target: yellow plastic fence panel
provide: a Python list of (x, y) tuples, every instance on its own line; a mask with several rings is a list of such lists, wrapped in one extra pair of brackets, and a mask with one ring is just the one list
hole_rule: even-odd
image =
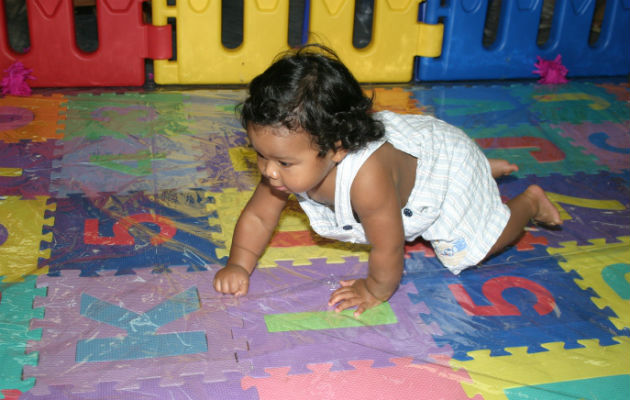
[(360, 82), (407, 82), (413, 79), (414, 56), (437, 57), (441, 54), (443, 31), (443, 24), (434, 25), (417, 22), (419, 5), (423, 1), (415, 0), (374, 0), (374, 7), (372, 37), (371, 41), (365, 48), (357, 49), (352, 44), (355, 0), (311, 0), (309, 42), (320, 42), (334, 49)]
[(176, 60), (154, 60), (154, 73), (156, 84), (223, 84), (246, 83), (265, 69), (278, 53), (289, 49), (288, 40), (289, 0), (244, 0), (243, 40), (241, 45), (233, 50), (223, 46), (221, 40), (221, 0), (177, 0), (175, 6), (167, 6), (167, 0), (152, 0), (153, 24), (159, 26), (167, 25), (169, 18), (176, 18)]

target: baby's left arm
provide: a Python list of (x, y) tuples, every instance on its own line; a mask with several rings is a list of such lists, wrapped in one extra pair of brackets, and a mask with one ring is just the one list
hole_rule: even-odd
[(404, 233), (400, 209), (401, 204), (397, 188), (389, 168), (378, 163), (378, 159), (374, 160), (370, 159), (361, 169), (355, 178), (351, 190), (352, 205), (360, 220), (372, 247), (368, 263), (368, 276), (364, 279), (341, 282), (342, 287), (333, 293), (329, 302), (330, 306), (336, 304), (335, 311), (357, 306), (355, 317), (364, 311), (388, 300), (397, 288), (402, 276), (404, 257)]

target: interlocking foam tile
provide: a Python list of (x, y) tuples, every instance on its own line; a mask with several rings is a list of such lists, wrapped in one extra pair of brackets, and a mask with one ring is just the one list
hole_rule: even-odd
[[(233, 147), (228, 150), (233, 170), (240, 172), (245, 172), (249, 171), (254, 179), (254, 183), (257, 184), (260, 179), (260, 173), (257, 167), (257, 155), (254, 149), (250, 146), (246, 144), (246, 135), (241, 132), (235, 132), (235, 135), (239, 135), (243, 136), (244, 145)], [(246, 189), (251, 189), (251, 187), (247, 187)]]
[[(526, 347), (507, 348), (511, 355), (504, 357), (493, 357), (488, 350), (470, 352), (471, 359), (467, 361), (451, 360), (451, 366), (456, 369), (464, 367), (474, 383), (463, 382), (462, 385), (469, 397), (480, 393), (485, 400), (545, 399), (564, 400), (581, 398), (596, 399), (625, 399), (627, 395), (627, 383), (622, 393), (624, 397), (619, 397), (617, 390), (619, 386), (611, 385), (598, 385), (598, 380), (608, 376), (628, 376), (630, 372), (630, 340), (626, 337), (614, 337), (619, 344), (603, 347), (597, 344), (597, 340), (579, 340), (583, 347), (568, 350), (563, 348), (563, 343), (549, 343), (541, 345), (545, 351), (534, 353), (528, 352)], [(586, 381), (586, 385), (577, 385), (578, 380)]]
[(424, 106), (430, 106), (436, 116), (466, 130), (473, 128), (480, 128), (505, 124), (510, 127), (522, 125), (537, 125), (551, 121), (555, 123), (566, 122), (577, 124), (584, 122), (598, 123), (607, 121), (620, 122), (627, 121), (630, 115), (630, 111), (624, 101), (618, 101), (618, 91), (627, 92), (628, 88), (622, 89), (619, 85), (605, 86), (573, 81), (567, 84), (558, 86), (523, 84), (464, 86), (460, 85), (444, 86), (433, 86), (429, 88), (413, 88), (414, 97)]
[(626, 102), (630, 101), (630, 84), (626, 82), (618, 83), (609, 83), (599, 83), (594, 85), (603, 88), (607, 92), (615, 96), (618, 101)]
[(187, 122), (187, 116), (183, 110), (183, 94), (175, 92), (136, 93), (131, 92), (123, 94), (103, 93), (99, 95), (87, 94), (81, 94), (67, 97), (67, 120), (65, 134), (67, 140), (78, 137), (82, 137), (88, 140), (96, 140), (102, 137), (124, 138), (132, 136), (143, 138), (149, 138), (157, 134), (168, 136), (191, 135)]
[(520, 399), (524, 397), (531, 398), (541, 398), (543, 395), (545, 399), (554, 400), (563, 400), (569, 398), (573, 399), (578, 398), (602, 398), (618, 400), (626, 399), (628, 395), (627, 387), (630, 387), (630, 375), (618, 375), (614, 376), (607, 376), (592, 378), (549, 383), (516, 388), (510, 388), (505, 391), (509, 399)]
[[(432, 400), (437, 398), (452, 399), (463, 399), (467, 398), (459, 384), (471, 380), (463, 370), (456, 372), (447, 367), (435, 364), (412, 364), (412, 358), (391, 358), (394, 366), (375, 368), (370, 360), (358, 360), (348, 362), (356, 369), (343, 371), (331, 371), (332, 363), (316, 364), (309, 364), (310, 373), (288, 375), (290, 368), (266, 368), (269, 377), (259, 378), (246, 377), (242, 381), (243, 388), (256, 387), (261, 400), (270, 399), (306, 399), (315, 396), (331, 399), (341, 398), (346, 399), (423, 399)], [(482, 400), (479, 395), (473, 399)]]
[(33, 318), (44, 318), (44, 308), (33, 308), (33, 302), (36, 296), (46, 296), (46, 289), (35, 289), (36, 276), (31, 275), (26, 277), (23, 282), (11, 283), (4, 281), (0, 282), (0, 361), (0, 389), (7, 399), (11, 397), (4, 390), (17, 390), (24, 392), (32, 388), (35, 383), (34, 379), (22, 379), (22, 370), (24, 365), (37, 365), (38, 354), (32, 352), (26, 355), (27, 340), (41, 340), (41, 329), (30, 330), (29, 324)]
[(531, 117), (528, 110), (534, 102), (531, 95), (531, 89), (529, 85), (476, 86), (472, 91), (470, 86), (452, 85), (454, 86), (437, 86), (412, 88), (413, 94), (421, 106), (427, 107), (433, 115), (465, 130), (502, 125), (512, 127), (522, 125), (531, 124)]
[(128, 400), (152, 400), (159, 399), (180, 400), (203, 399), (213, 400), (232, 399), (255, 400), (259, 399), (255, 388), (242, 390), (240, 382), (244, 375), (229, 372), (225, 374), (227, 378), (226, 382), (215, 382), (207, 383), (198, 375), (181, 377), (183, 384), (178, 386), (160, 386), (160, 378), (142, 379), (138, 388), (128, 388), (118, 389), (116, 383), (100, 383), (95, 386), (95, 390), (91, 392), (74, 393), (74, 387), (67, 385), (60, 385), (50, 386), (50, 394), (36, 395), (31, 392), (22, 395), (21, 400), (96, 400), (105, 399)]
[[(407, 297), (409, 285), (402, 285), (389, 301), (396, 322), (389, 318), (380, 322), (367, 317), (371, 311), (359, 318), (358, 327), (350, 312), (336, 314), (327, 304), (332, 291), (337, 288), (339, 280), (366, 276), (366, 264), (354, 257), (341, 264), (331, 264), (321, 260), (311, 260), (312, 266), (295, 266), (288, 262), (279, 262), (279, 268), (256, 269), (251, 277), (248, 296), (235, 299), (231, 313), (242, 316), (242, 326), (233, 328), (234, 336), (245, 338), (248, 344), (248, 351), (238, 351), (239, 362), (251, 362), (250, 376), (265, 376), (265, 368), (290, 367), (292, 374), (309, 372), (306, 365), (314, 363), (332, 363), (332, 370), (351, 369), (348, 361), (363, 359), (374, 360), (374, 367), (391, 366), (390, 357), (412, 357), (418, 362), (431, 361), (434, 355), (451, 355), (449, 346), (437, 347), (431, 337), (442, 333), (435, 324), (425, 324), (418, 318), (419, 312), (428, 312), (424, 304), (411, 304)], [(296, 314), (290, 324), (293, 328), (276, 331), (269, 328), (266, 317), (279, 314), (288, 321), (288, 314)], [(315, 313), (319, 324), (329, 324), (328, 329), (303, 323), (305, 314), (312, 318)], [(340, 319), (353, 318), (353, 324), (346, 324)]]
[(530, 174), (545, 176), (551, 173), (591, 172), (606, 169), (599, 164), (596, 157), (584, 154), (567, 140), (557, 136), (562, 132), (556, 126), (609, 123), (627, 126), (630, 115), (629, 109), (605, 89), (590, 84), (572, 83), (555, 88), (550, 88), (543, 85), (479, 86), (474, 87), (454, 86), (423, 88), (413, 91), (421, 104), (429, 105), (436, 116), (462, 128), (473, 138), (484, 139), (480, 143), (489, 157), (507, 159), (519, 165), (521, 170), (514, 175), (519, 177)]
[(526, 231), (516, 243), (514, 246), (519, 251), (529, 251), (535, 249), (534, 245), (538, 244), (539, 245), (544, 245), (544, 246), (548, 245), (548, 240), (544, 237), (534, 237), (531, 233)]
[(508, 198), (512, 198), (521, 193), (531, 184), (538, 184), (546, 191), (548, 196), (560, 211), (564, 224), (558, 229), (549, 229), (539, 228), (531, 234), (537, 237), (546, 237), (551, 247), (559, 247), (561, 242), (577, 240), (579, 244), (587, 244), (590, 239), (604, 238), (610, 242), (618, 242), (617, 237), (627, 235), (630, 222), (630, 187), (624, 179), (612, 174), (603, 172), (598, 174), (585, 174), (581, 173), (570, 176), (553, 175), (548, 177), (529, 176), (524, 179), (503, 179), (499, 185), (500, 192)]
[(205, 157), (199, 146), (195, 146), (188, 136), (172, 136), (154, 135), (150, 139), (130, 136), (121, 138), (104, 136), (93, 140), (82, 138), (76, 138), (65, 141), (56, 154), (60, 160), (54, 163), (55, 168), (52, 174), (53, 182), (53, 190), (57, 196), (66, 196), (70, 194), (84, 194), (95, 195), (100, 192), (108, 192), (122, 194), (138, 191), (153, 193), (170, 189), (185, 189), (199, 186), (201, 182), (207, 179), (205, 171), (200, 170), (200, 160)]
[(162, 95), (111, 95), (70, 97), (70, 115), (81, 118), (70, 123), (68, 137), (58, 155), (64, 159), (56, 164), (57, 170), (53, 176), (58, 195), (63, 196), (72, 193), (114, 192), (120, 194), (135, 191), (155, 192), (168, 189), (182, 189), (202, 186), (206, 188), (232, 186), (238, 186), (242, 175), (247, 180), (252, 173), (235, 173), (230, 164), (229, 151), (230, 146), (243, 145), (245, 135), (237, 120), (234, 116), (234, 104), (244, 95), (242, 91), (221, 91), (222, 95), (210, 96), (210, 92), (199, 91), (185, 96), (172, 94)]
[(54, 152), (57, 145), (57, 141), (49, 141), (45, 142), (31, 142), (9, 143), (0, 142), (0, 195), (24, 196), (24, 198), (32, 198), (38, 195), (50, 195), (50, 182), (52, 163), (54, 157)]
[[(296, 200), (292, 199), (283, 212), (274, 237), (263, 255), (259, 260), (258, 267), (270, 267), (278, 265), (281, 260), (291, 260), (294, 265), (309, 265), (311, 259), (320, 258), (325, 258), (332, 263), (342, 263), (347, 256), (356, 255), (363, 261), (367, 260), (369, 246), (334, 241), (322, 238), (311, 231), (307, 216), (303, 212)], [(225, 244), (225, 248), (217, 248), (217, 256), (220, 258), (228, 256), (235, 224), (242, 210), (252, 194), (252, 191), (238, 191), (234, 189), (227, 189), (219, 193), (209, 192), (208, 195), (215, 199), (214, 203), (208, 205), (208, 210), (216, 210), (216, 214), (211, 217), (209, 224), (221, 226), (219, 230), (211, 235), (217, 241)]]
[(259, 182), (260, 176), (257, 166), (256, 154), (251, 147), (244, 131), (236, 129), (229, 133), (220, 131), (212, 134), (209, 140), (199, 141), (198, 146), (203, 155), (200, 159), (199, 171), (207, 175), (201, 180), (202, 185), (213, 191), (218, 191), (228, 188), (236, 188), (240, 190), (251, 190)]
[(620, 182), (624, 184), (629, 187), (630, 187), (630, 169), (628, 169), (621, 172), (622, 173), (611, 174), (612, 176), (612, 180), (616, 182)]
[[(425, 257), (435, 257), (435, 253), (431, 244), (420, 237), (412, 242), (407, 242), (405, 245), (405, 258), (409, 259), (412, 252), (413, 253), (423, 253)], [(535, 249), (534, 245), (548, 245), (548, 240), (544, 237), (535, 237), (529, 232), (525, 232), (514, 245), (518, 251), (529, 251)], [(411, 264), (409, 260), (407, 261), (406, 268), (408, 269)], [(416, 256), (415, 261), (420, 260)]]
[(597, 124), (586, 122), (576, 125), (567, 123), (550, 126), (559, 129), (559, 134), (571, 140), (575, 146), (583, 148), (585, 153), (595, 155), (598, 159), (598, 163), (607, 167), (614, 172), (620, 172), (630, 167), (629, 157), (630, 151), (630, 138), (629, 131), (630, 121), (618, 122), (605, 121)]
[(527, 346), (529, 352), (544, 351), (541, 344), (553, 342), (565, 342), (565, 349), (580, 347), (579, 340), (598, 338), (601, 345), (609, 345), (618, 343), (612, 337), (627, 334), (616, 329), (609, 319), (615, 313), (597, 308), (590, 300), (592, 294), (579, 288), (574, 281), (577, 274), (564, 272), (554, 257), (550, 257), (543, 248), (537, 245), (535, 250), (520, 252), (512, 248), (485, 261), (482, 267), (466, 270), (458, 276), (452, 275), (433, 258), (425, 258), (422, 272), (405, 275), (404, 280), (415, 284), (418, 294), (410, 294), (411, 301), (425, 303), (430, 313), (420, 317), (426, 322), (436, 322), (443, 333), (433, 337), (438, 345), (450, 344), (454, 351), (454, 358), (460, 360), (469, 359), (468, 352), (488, 348), (493, 356), (508, 355), (507, 347)]
[(482, 148), (487, 157), (505, 159), (519, 166), (519, 170), (512, 175), (522, 177), (528, 175), (547, 176), (553, 173), (568, 175), (578, 172), (593, 172), (607, 169), (598, 164), (596, 156), (583, 153), (581, 149), (576, 147), (568, 140), (559, 135), (558, 129), (543, 123), (535, 125), (526, 124), (509, 127), (505, 125), (498, 125), (475, 129), (470, 129), (466, 132), (476, 140), (477, 144)]
[(573, 81), (566, 85), (551, 86), (543, 85), (531, 86), (533, 98), (537, 101), (530, 108), (532, 113), (536, 116), (537, 121), (552, 121), (556, 123), (566, 122), (574, 124), (578, 124), (583, 122), (600, 123), (608, 121), (622, 123), (630, 119), (630, 110), (625, 102), (617, 100), (617, 95), (604, 88), (590, 82), (579, 82)]
[(40, 250), (40, 246), (48, 244), (54, 239), (51, 233), (42, 233), (44, 229), (50, 228), (54, 223), (54, 218), (50, 215), (55, 209), (55, 203), (49, 204), (47, 196), (37, 196), (30, 200), (12, 196), (0, 199), (0, 276), (4, 276), (5, 282), (20, 281), (24, 275), (31, 274), (46, 273), (47, 269), (37, 269), (39, 258), (50, 258), (50, 249)]
[(204, 138), (216, 135), (221, 136), (221, 140), (226, 140), (232, 145), (242, 145), (242, 137), (234, 135), (235, 131), (245, 131), (237, 117), (236, 110), (236, 105), (243, 101), (246, 95), (246, 91), (242, 89), (238, 90), (193, 90), (184, 92), (183, 97), (183, 106), (182, 111), (186, 116), (188, 128), (194, 135), (200, 138)]
[(10, 389), (6, 390), (0, 390), (0, 399), (4, 398), (6, 400), (18, 400), (22, 394), (22, 392), (18, 390), (13, 389)]
[(26, 97), (7, 96), (0, 98), (0, 141), (17, 143), (21, 140), (31, 140), (40, 142), (52, 139), (60, 139), (64, 137), (63, 132), (64, 125), (60, 123), (66, 119), (65, 112), (65, 105), (66, 99), (61, 95), (44, 96), (38, 95), (33, 95)]
[(232, 337), (230, 327), (240, 323), (240, 319), (227, 312), (220, 296), (211, 287), (213, 273), (206, 271), (189, 272), (185, 266), (173, 266), (159, 274), (147, 269), (136, 271), (136, 275), (114, 275), (110, 271), (98, 277), (79, 277), (77, 271), (66, 271), (62, 277), (39, 276), (38, 286), (47, 287), (49, 296), (36, 302), (36, 306), (46, 306), (45, 318), (32, 323), (33, 327), (43, 329), (41, 341), (30, 344), (29, 351), (39, 351), (38, 366), (25, 368), (25, 377), (35, 377), (34, 395), (48, 394), (51, 386), (67, 385), (77, 392), (90, 392), (100, 383), (116, 382), (116, 389), (140, 389), (143, 380), (160, 377), (159, 386), (180, 386), (185, 383), (183, 377), (198, 375), (207, 383), (225, 381), (225, 372), (242, 372), (242, 367), (235, 359), (235, 351), (246, 348), (244, 342)]
[[(433, 114), (466, 130), (490, 157), (504, 157), (521, 166), (519, 172), (500, 180), (501, 194), (512, 198), (531, 183), (540, 183), (561, 210), (565, 223), (561, 230), (531, 230), (515, 247), (456, 277), (439, 265), (429, 245), (422, 241), (407, 245), (403, 283), (390, 301), (354, 320), (348, 310), (336, 315), (326, 304), (339, 279), (365, 276), (369, 248), (332, 242), (314, 235), (295, 200), (291, 200), (261, 265), (252, 275), (249, 295), (238, 298), (213, 292), (213, 271), (226, 259), (236, 219), (258, 180), (256, 157), (234, 112), (245, 90), (84, 94), (0, 99), (0, 165), (0, 195), (15, 196), (0, 200), (0, 263), (6, 270), (3, 251), (25, 252), (17, 261), (32, 268), (51, 265), (52, 275), (38, 276), (39, 288), (34, 288), (31, 276), (5, 276), (0, 301), (0, 321), (14, 321), (0, 327), (0, 342), (5, 343), (7, 325), (18, 338), (7, 340), (14, 355), (10, 364), (0, 363), (0, 396), (30, 399), (169, 399), (314, 397), (312, 393), (369, 398), (386, 391), (387, 397), (481, 399), (551, 398), (593, 394), (592, 398), (614, 398), (614, 387), (627, 394), (630, 372), (627, 289), (630, 164), (627, 154), (628, 86), (572, 82), (563, 86), (519, 85), (372, 88), (376, 109), (392, 109), (402, 113)], [(8, 290), (23, 290), (23, 313), (5, 309)], [(18, 209), (29, 210), (34, 232), (21, 228), (28, 214), (16, 219)], [(54, 204), (48, 204), (37, 196), (56, 192)], [(31, 300), (48, 286), (48, 297)]]
[(219, 244), (211, 240), (210, 233), (218, 228), (208, 225), (208, 217), (212, 212), (206, 211), (206, 205), (213, 200), (205, 196), (203, 190), (165, 191), (155, 195), (136, 193), (125, 195), (101, 195), (92, 199), (75, 195), (58, 199), (55, 224), (52, 229), (54, 240), (50, 247), (51, 255), (47, 263), (51, 274), (59, 274), (60, 270), (79, 269), (84, 276), (96, 275), (100, 270), (116, 270), (118, 274), (132, 273), (135, 269), (168, 265), (188, 265), (192, 268), (201, 268), (221, 262), (215, 257), (215, 249)]
[(564, 270), (577, 272), (582, 277), (575, 282), (583, 289), (593, 289), (596, 296), (591, 299), (601, 309), (610, 308), (616, 315), (610, 319), (618, 329), (630, 330), (630, 237), (619, 237), (620, 243), (607, 243), (602, 239), (591, 240), (591, 245), (579, 246), (574, 242), (561, 243), (562, 248), (549, 248), (548, 253), (553, 254), (560, 254), (565, 260), (558, 263)]
[(409, 258), (411, 253), (418, 252), (423, 252), (425, 257), (435, 257), (435, 253), (430, 243), (421, 238), (419, 238), (411, 242), (406, 242), (405, 247), (405, 258)]
[(412, 97), (412, 92), (406, 89), (398, 87), (373, 87), (375, 88), (365, 90), (367, 96), (373, 98), (373, 109), (376, 111), (387, 110), (403, 114), (423, 114), (427, 113), (427, 107), (418, 104), (418, 101)]

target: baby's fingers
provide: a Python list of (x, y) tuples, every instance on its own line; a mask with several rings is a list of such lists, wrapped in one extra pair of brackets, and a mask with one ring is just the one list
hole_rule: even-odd
[(353, 315), (354, 315), (355, 318), (359, 317), (367, 308), (364, 302), (359, 304)]
[(217, 292), (228, 294), (233, 294), (237, 296), (243, 295), (247, 293), (248, 287), (248, 283), (242, 281), (231, 279), (215, 279), (214, 283), (214, 287)]
[(230, 287), (232, 286), (229, 281), (220, 280), (216, 280), (214, 284), (215, 290), (220, 293), (228, 294), (232, 294), (236, 290), (234, 290)]
[(215, 291), (219, 292), (220, 293), (224, 293), (222, 281), (219, 279), (218, 279), (215, 277), (213, 284)]
[(342, 287), (333, 292), (328, 302), (329, 306), (331, 306), (355, 296), (356, 296), (356, 294), (353, 289), (352, 287)]
[(248, 290), (248, 283), (250, 282), (240, 282), (239, 286), (235, 289), (234, 294), (236, 297), (247, 294)]
[[(335, 308), (335, 312), (340, 312), (346, 309), (356, 306), (360, 303), (360, 299), (356, 298), (353, 298), (339, 302), (337, 306)], [(358, 315), (355, 311), (355, 316)]]
[(357, 305), (361, 302), (361, 299), (353, 293), (342, 293), (342, 294), (331, 299), (330, 304), (331, 306), (336, 304), (335, 309), (334, 307), (335, 312), (340, 312), (346, 309), (353, 307)]

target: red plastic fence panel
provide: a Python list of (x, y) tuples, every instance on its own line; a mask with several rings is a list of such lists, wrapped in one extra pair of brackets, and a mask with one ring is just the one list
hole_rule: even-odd
[(30, 86), (47, 87), (117, 86), (142, 86), (145, 78), (144, 58), (167, 59), (171, 57), (172, 49), (171, 29), (170, 25), (158, 27), (142, 23), (142, 4), (144, 0), (96, 0), (96, 8), (98, 27), (98, 50), (88, 53), (81, 51), (77, 46), (75, 38), (74, 9), (72, 0), (26, 0), (30, 33), (30, 49), (24, 53), (18, 53), (9, 48), (3, 3), (0, 7), (0, 70), (5, 70), (16, 61), (20, 61), (28, 68), (32, 69), (35, 80), (29, 81)]

